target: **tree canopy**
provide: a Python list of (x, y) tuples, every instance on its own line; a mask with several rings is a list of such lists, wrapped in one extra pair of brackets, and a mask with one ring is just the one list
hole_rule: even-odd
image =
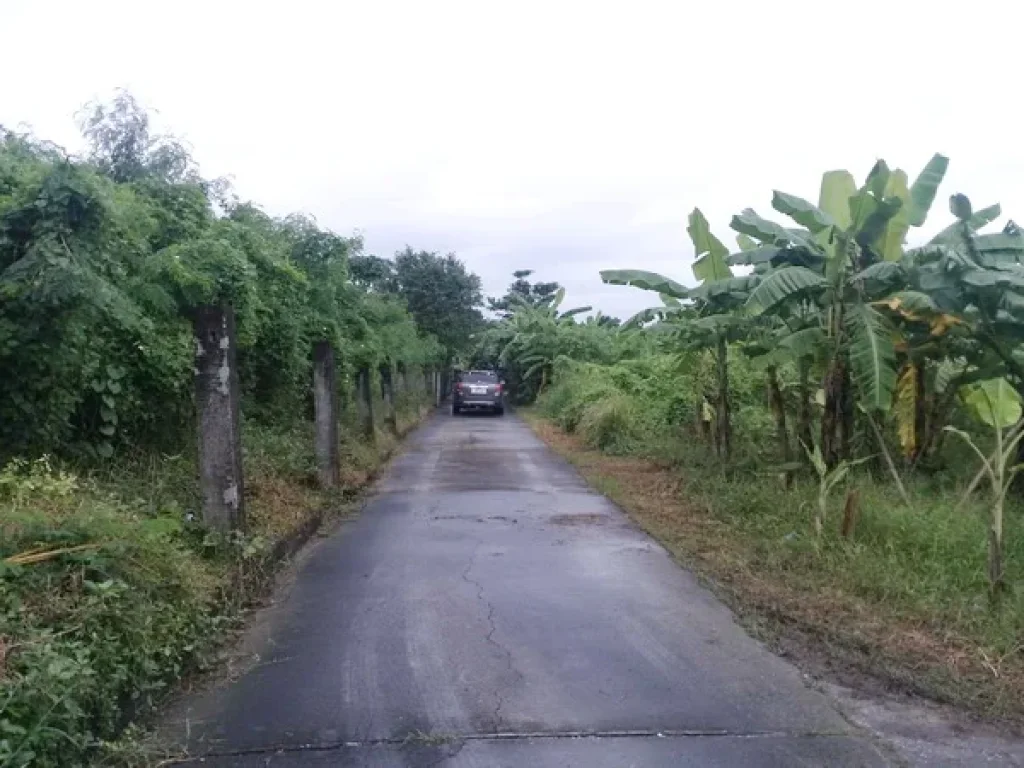
[(513, 271), (514, 280), (509, 286), (504, 296), (499, 298), (489, 297), (487, 301), (487, 308), (501, 317), (506, 318), (510, 317), (517, 305), (524, 304), (531, 306), (535, 306), (552, 301), (561, 287), (558, 282), (539, 282), (531, 283), (528, 279), (535, 271), (528, 269)]
[(186, 440), (193, 419), (191, 313), (201, 304), (230, 303), (236, 312), (241, 380), (247, 417), (302, 414), (308, 405), (311, 344), (319, 338), (334, 342), (343, 382), (359, 365), (383, 363), (440, 364), (465, 345), (480, 320), (480, 281), (454, 256), (406, 249), (391, 262), (364, 254), (362, 239), (335, 234), (307, 215), (271, 216), (253, 202), (237, 200), (224, 182), (204, 179), (183, 141), (153, 133), (149, 116), (128, 93), (120, 93), (111, 104), (90, 104), (79, 119), (90, 148), (80, 159), (33, 137), (0, 129), (0, 366), (7, 373), (0, 383), (0, 454), (59, 452), (103, 457), (128, 446), (174, 447)]
[(452, 253), (442, 256), (434, 252), (416, 251), (408, 247), (395, 255), (394, 264), (394, 280), (399, 294), (404, 298), (411, 313), (419, 326), (436, 337), (451, 357), (468, 347), (470, 335), (481, 327), (483, 319), (480, 309), (482, 299), (480, 278), (467, 270), (464, 264)]

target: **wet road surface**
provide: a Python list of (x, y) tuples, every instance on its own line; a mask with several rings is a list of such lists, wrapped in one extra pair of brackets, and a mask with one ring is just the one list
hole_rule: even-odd
[(445, 766), (588, 766), (888, 766), (889, 755), (843, 719), (826, 696), (809, 687), (797, 670), (745, 635), (726, 609), (608, 501), (588, 488), (571, 467), (545, 447), (517, 417), (454, 417), (440, 412), (410, 437), (357, 519), (314, 547), (280, 604), (270, 611), (256, 662), (232, 682), (187, 701), (179, 724), (193, 754), (213, 766)]

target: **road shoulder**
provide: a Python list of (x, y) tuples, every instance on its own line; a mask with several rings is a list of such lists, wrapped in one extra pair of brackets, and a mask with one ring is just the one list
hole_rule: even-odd
[[(819, 620), (822, 614), (812, 609), (822, 596), (801, 594), (745, 567), (743, 547), (705, 511), (688, 500), (678, 471), (641, 458), (611, 456), (586, 447), (579, 438), (564, 433), (530, 409), (520, 413), (541, 440), (575, 467), (588, 482), (618, 505), (639, 526), (664, 546), (681, 566), (697, 575), (736, 615), (740, 624), (777, 654), (784, 657), (813, 678), (820, 689), (827, 692), (847, 719), (891, 744), (912, 765), (1024, 764), (1024, 743), (1013, 723), (983, 722), (969, 712), (915, 695), (908, 676), (914, 674), (914, 659), (863, 643), (865, 638), (844, 634), (834, 621)], [(906, 654), (906, 645), (894, 641), (894, 647)]]

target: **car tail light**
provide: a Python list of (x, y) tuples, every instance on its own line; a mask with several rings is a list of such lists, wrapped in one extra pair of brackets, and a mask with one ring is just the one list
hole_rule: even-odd
[(502, 393), (502, 386), (500, 383), (495, 386), (495, 394), (497, 395), (501, 395)]

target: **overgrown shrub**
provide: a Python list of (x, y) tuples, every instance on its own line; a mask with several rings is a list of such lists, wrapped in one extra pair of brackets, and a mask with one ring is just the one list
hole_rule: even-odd
[(614, 394), (591, 403), (585, 407), (579, 422), (578, 430), (588, 445), (613, 453), (628, 451), (639, 437), (637, 405), (634, 399), (626, 395)]
[(32, 463), (14, 461), (0, 472), (0, 678), (0, 765), (49, 767), (82, 763), (103, 739), (113, 738), (133, 713), (146, 710), (171, 681), (201, 661), (223, 619), (215, 608), (221, 582), (217, 569), (187, 546), (182, 519), (168, 515), (151, 516), (75, 476), (52, 470), (45, 459)]
[(235, 309), (243, 409), (250, 421), (268, 423), (301, 418), (310, 411), (311, 350), (315, 339), (334, 342), (339, 373), (344, 380), (362, 364), (440, 365), (445, 355), (436, 338), (423, 332), (399, 295), (366, 290), (349, 279), (349, 259), (360, 256), (362, 241), (323, 230), (307, 217), (271, 218), (253, 205), (221, 201), (219, 211), (211, 186), (191, 171), (183, 176), (162, 162), (162, 156), (147, 156), (147, 136), (137, 136), (138, 158), (115, 174), (104, 163), (70, 159), (42, 143), (0, 130), (0, 370), (0, 459), (46, 453), (89, 461), (139, 449), (177, 452), (193, 438), (193, 342), (189, 317), (200, 304), (230, 303)]
[[(397, 263), (361, 254), (361, 239), (336, 235), (307, 216), (270, 217), (252, 203), (239, 202), (221, 180), (203, 180), (180, 141), (150, 134), (147, 115), (124, 93), (109, 107), (93, 107), (85, 118), (89, 157), (71, 157), (57, 147), (0, 128), (0, 611), (0, 766), (82, 766), (136, 714), (147, 710), (167, 684), (201, 662), (250, 595), (268, 582), (271, 546), (308, 527), (311, 512), (334, 498), (317, 488), (312, 434), (311, 355), (314, 342), (327, 339), (334, 347), (341, 405), (343, 453), (357, 483), (376, 468), (389, 437), (374, 445), (363, 442), (353, 405), (355, 372), (366, 365), (373, 371), (375, 407), (381, 414), (378, 365), (408, 370), (412, 384), (423, 380), (422, 368), (443, 366), (478, 315), (479, 281), (452, 255), (407, 251)], [(229, 304), (235, 312), (249, 534), (216, 535), (203, 530), (197, 481), (192, 316), (205, 304)], [(396, 404), (407, 423), (418, 414), (419, 394), (399, 391)], [(77, 474), (53, 471), (46, 455)]]
[[(697, 353), (654, 355), (621, 361), (612, 365), (578, 362), (566, 357), (559, 358), (553, 368), (553, 381), (537, 403), (542, 413), (568, 432), (584, 431), (589, 444), (621, 453), (640, 448), (647, 450), (662, 443), (668, 451), (682, 426), (691, 426), (703, 392), (709, 389), (713, 374), (710, 360)], [(733, 409), (745, 440), (753, 445), (769, 436), (773, 427), (770, 414), (765, 407), (763, 378), (742, 355), (734, 355), (732, 380)]]

